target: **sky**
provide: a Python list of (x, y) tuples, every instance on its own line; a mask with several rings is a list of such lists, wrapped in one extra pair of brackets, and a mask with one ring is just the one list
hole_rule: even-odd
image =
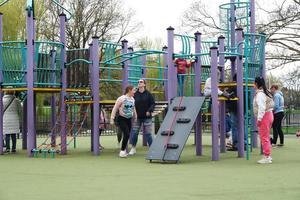
[[(153, 39), (157, 38), (161, 38), (166, 43), (167, 33), (166, 29), (170, 26), (174, 27), (176, 33), (176, 30), (180, 29), (181, 19), (184, 11), (188, 9), (195, 0), (123, 0), (126, 7), (132, 8), (136, 13), (136, 19), (143, 23), (143, 27), (138, 33), (134, 34), (128, 38), (129, 41), (135, 38), (145, 37), (146, 36)], [(230, 0), (211, 0), (212, 9), (218, 9), (218, 7), (221, 2), (226, 2)]]
[[(126, 38), (129, 42), (130, 46), (137, 38), (147, 37), (153, 40), (156, 38), (161, 38), (165, 46), (167, 43), (167, 33), (166, 28), (170, 26), (175, 27), (175, 33), (183, 33), (180, 29), (183, 12), (187, 10), (193, 2), (197, 2), (197, 0), (123, 0), (126, 7), (133, 9), (136, 13), (135, 19), (143, 23), (143, 27), (138, 32), (131, 35)], [(230, 0), (204, 0), (204, 2), (209, 1), (209, 13), (218, 12), (219, 8), (219, 5), (230, 2)], [(267, 6), (268, 10), (272, 8), (272, 5), (268, 5), (264, 0), (257, 0), (257, 3), (264, 7)], [(276, 70), (272, 70), (272, 73), (276, 75), (280, 73), (282, 69), (278, 69)], [(278, 3), (283, 0), (277, 0)], [(193, 31), (196, 32), (197, 30)]]

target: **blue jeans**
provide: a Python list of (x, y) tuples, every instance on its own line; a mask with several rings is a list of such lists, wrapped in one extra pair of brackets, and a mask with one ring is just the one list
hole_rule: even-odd
[(185, 74), (177, 74), (178, 86), (178, 96), (183, 96), (184, 94), (183, 95), (184, 89), (184, 84), (185, 78)]
[(151, 146), (152, 142), (152, 118), (148, 118), (144, 119), (137, 119), (137, 120), (133, 125), (131, 133), (131, 143), (133, 147), (135, 147), (137, 143), (138, 139), (138, 135), (141, 127), (143, 126), (143, 134), (145, 134), (148, 145), (149, 146)]
[(10, 150), (10, 137), (12, 140), (12, 150), (16, 150), (16, 145), (17, 139), (16, 134), (6, 134), (5, 136), (6, 150)]
[(231, 125), (232, 137), (232, 144), (235, 146), (237, 146), (238, 142), (237, 124), (237, 113), (233, 112), (230, 112)]
[[(238, 123), (237, 113), (233, 112), (230, 113), (231, 123), (232, 139), (232, 144), (237, 147), (238, 141), (238, 131), (237, 124), (238, 126), (237, 122)], [(248, 143), (247, 142), (247, 136), (245, 132), (244, 139), (244, 144)]]

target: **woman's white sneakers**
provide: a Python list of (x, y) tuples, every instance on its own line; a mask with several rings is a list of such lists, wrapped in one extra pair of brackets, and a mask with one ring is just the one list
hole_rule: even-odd
[(128, 155), (129, 154), (125, 151), (127, 150), (123, 151), (120, 151), (119, 156), (121, 158), (126, 158)]
[(263, 156), (263, 158), (261, 160), (257, 161), (257, 163), (262, 164), (271, 164), (272, 162), (272, 157), (270, 156)]

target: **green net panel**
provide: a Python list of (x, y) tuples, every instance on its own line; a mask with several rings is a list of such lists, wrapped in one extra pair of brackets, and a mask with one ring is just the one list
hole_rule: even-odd
[(100, 41), (100, 94), (102, 99), (114, 99), (120, 95), (122, 91), (121, 92), (123, 65), (121, 62), (122, 60), (122, 45), (116, 43), (110, 42), (106, 42)]
[(216, 41), (203, 40), (202, 42), (201, 40), (201, 65), (204, 66), (209, 66), (211, 65), (210, 48), (214, 46), (218, 46), (218, 42)]
[(61, 85), (61, 77), (62, 55), (62, 50), (65, 46), (61, 43), (56, 42), (52, 42), (36, 41), (34, 47), (34, 61), (35, 65), (34, 72), (34, 86), (37, 87), (60, 87)]
[(264, 60), (266, 38), (266, 36), (261, 34), (254, 34), (246, 33), (244, 37), (245, 38), (244, 43), (244, 77), (249, 79), (249, 81), (254, 81), (255, 77), (260, 76)]
[(67, 87), (70, 88), (86, 88), (90, 86), (89, 79), (90, 79), (89, 72), (89, 66), (91, 63), (90, 58), (90, 54), (89, 49), (70, 49), (66, 51), (67, 55), (67, 64), (66, 62), (67, 70)]
[(3, 82), (2, 85), (5, 86), (23, 87), (26, 86), (26, 80), (27, 60), (26, 58), (27, 54), (25, 42), (17, 41), (8, 41), (4, 42), (0, 42), (0, 67), (2, 71), (3, 78)]
[(136, 57), (132, 59), (131, 59), (128, 66), (128, 72), (129, 74), (128, 79), (128, 83), (136, 87), (140, 78), (142, 78), (143, 74), (144, 66), (143, 67), (142, 57)]
[(220, 5), (219, 9), (220, 9), (219, 19), (220, 21), (220, 26), (222, 33), (225, 37), (225, 45), (227, 49), (227, 50), (231, 50), (231, 9), (233, 8), (235, 12), (235, 19), (233, 19), (235, 23), (234, 29), (235, 28), (243, 28), (244, 32), (249, 32), (250, 28), (250, 4), (249, 2), (245, 0), (246, 1), (238, 1), (234, 3), (228, 3)]
[(122, 82), (122, 66), (121, 59), (122, 61), (121, 50), (122, 45), (116, 43), (108, 42), (100, 42), (101, 46), (100, 51), (100, 81), (103, 82), (109, 82), (113, 83), (113, 84)]
[(184, 59), (189, 59), (190, 57), (191, 52), (192, 48), (192, 42), (196, 41), (194, 36), (183, 35), (179, 34), (174, 34), (175, 38), (176, 41), (176, 39), (180, 41), (181, 49), (181, 50), (177, 56), (177, 57), (186, 58)]

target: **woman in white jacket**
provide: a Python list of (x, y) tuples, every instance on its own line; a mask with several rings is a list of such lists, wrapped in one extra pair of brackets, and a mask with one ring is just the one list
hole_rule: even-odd
[(273, 120), (273, 114), (272, 112), (274, 104), (272, 97), (272, 94), (267, 90), (264, 79), (261, 77), (256, 77), (255, 82), (255, 86), (256, 92), (253, 101), (253, 108), (255, 117), (256, 117), (259, 133), (264, 155), (262, 159), (257, 162), (260, 164), (268, 164), (272, 163), (271, 152), (270, 134), (270, 130), (272, 126)]
[(10, 137), (12, 140), (12, 148), (11, 152), (14, 153), (16, 152), (16, 134), (20, 133), (20, 122), (21, 104), (19, 100), (14, 96), (14, 92), (12, 91), (8, 91), (3, 97), (3, 109), (4, 114), (3, 117), (3, 134), (5, 135), (6, 149), (6, 153), (10, 152)]

